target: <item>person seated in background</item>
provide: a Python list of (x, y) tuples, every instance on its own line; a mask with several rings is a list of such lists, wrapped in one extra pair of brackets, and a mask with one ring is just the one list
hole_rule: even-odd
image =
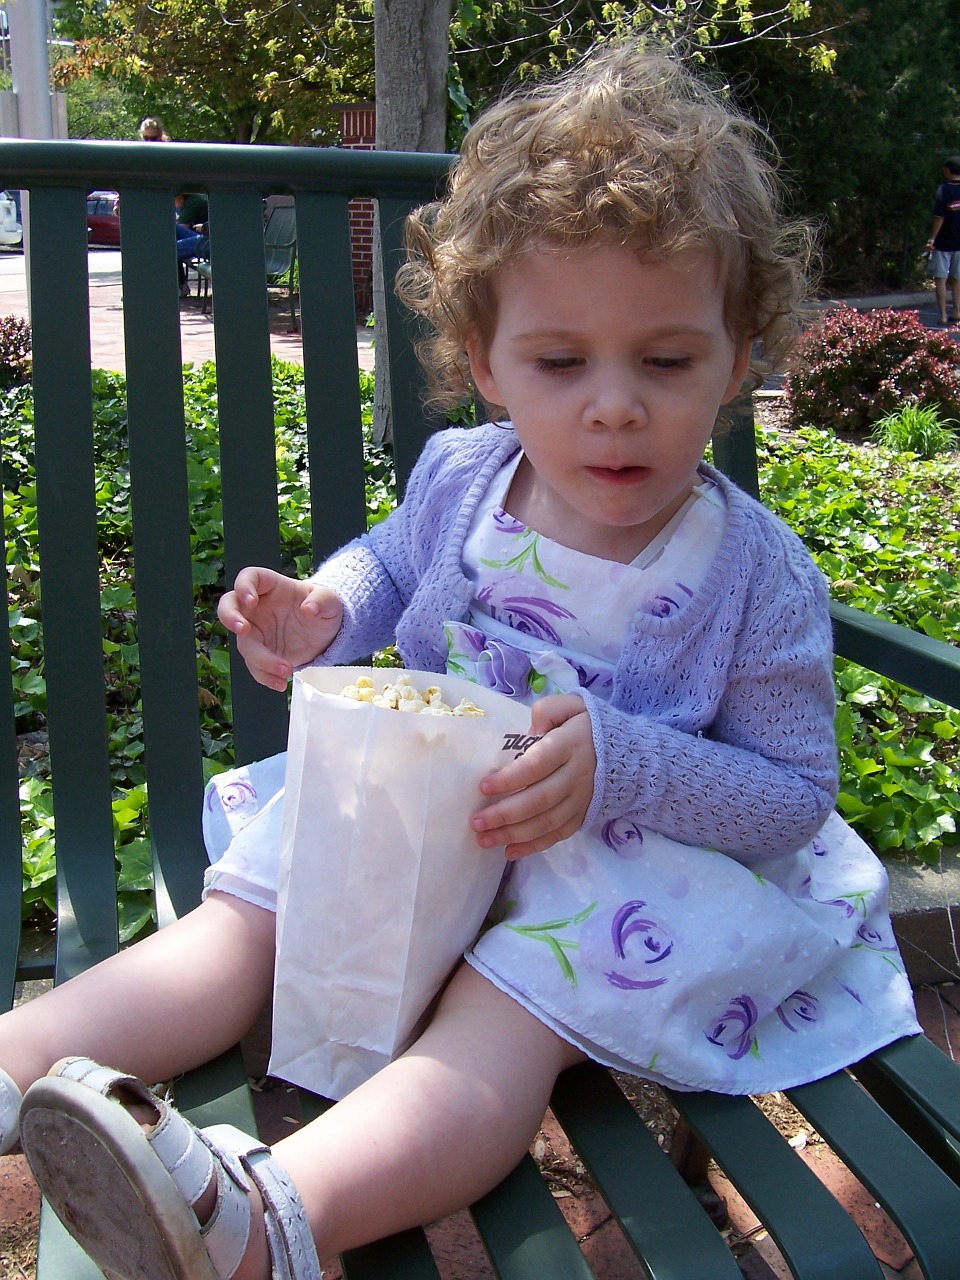
[(187, 276), (189, 259), (206, 256), (208, 251), (208, 199), (201, 193), (180, 192), (175, 197), (175, 205), (177, 212), (177, 238), (180, 297), (189, 297), (189, 287)]

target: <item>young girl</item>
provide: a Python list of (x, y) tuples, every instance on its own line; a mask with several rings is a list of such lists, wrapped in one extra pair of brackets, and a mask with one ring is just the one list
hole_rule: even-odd
[(394, 516), (332, 557), (308, 583), (246, 568), (219, 608), (257, 680), (282, 691), (298, 664), (347, 662), (395, 639), (407, 667), (461, 673), (530, 703), (535, 746), (482, 782), (472, 823), (480, 847), (505, 846), (512, 865), (496, 918), (451, 977), (428, 1028), (410, 1050), (271, 1152), (232, 1129), (197, 1131), (132, 1077), (95, 1066), (89, 1057), (151, 1081), (171, 1077), (236, 1042), (268, 1000), (274, 961), (276, 848), (236, 840), (210, 870), (204, 904), (182, 921), (0, 1020), (0, 1135), (9, 1148), (19, 1131), (42, 1188), (74, 1236), (112, 1276), (316, 1277), (319, 1258), (464, 1207), (502, 1179), (532, 1141), (558, 1072), (586, 1057), (681, 1088), (758, 1092), (813, 1080), (918, 1027), (887, 915), (884, 873), (871, 853), (831, 812), (836, 786), (830, 629), (825, 585), (796, 536), (701, 459), (720, 409), (739, 393), (757, 341), (774, 357), (786, 349), (803, 280), (803, 239), (781, 226), (761, 135), (664, 57), (621, 46), (598, 53), (561, 78), (506, 98), (471, 129), (446, 199), (414, 216), (402, 296), (434, 326), (426, 356), (444, 400), (475, 386), (495, 411), (492, 425), (441, 432), (428, 444)]

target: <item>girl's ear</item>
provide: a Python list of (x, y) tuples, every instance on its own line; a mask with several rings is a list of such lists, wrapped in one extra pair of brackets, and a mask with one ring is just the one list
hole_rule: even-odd
[(466, 341), (466, 352), (473, 380), (481, 396), (488, 404), (499, 405), (503, 403), (499, 393), (489, 360), (488, 349), (474, 332)]
[(743, 338), (737, 350), (730, 378), (721, 403), (725, 405), (730, 403), (737, 396), (741, 389), (749, 368), (752, 353), (753, 343), (752, 338)]

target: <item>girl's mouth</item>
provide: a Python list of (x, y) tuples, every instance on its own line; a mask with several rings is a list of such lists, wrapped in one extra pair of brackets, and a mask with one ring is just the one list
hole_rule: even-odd
[(606, 484), (617, 486), (628, 486), (642, 481), (649, 473), (649, 468), (641, 466), (626, 466), (624, 467), (586, 467), (587, 472), (593, 477)]

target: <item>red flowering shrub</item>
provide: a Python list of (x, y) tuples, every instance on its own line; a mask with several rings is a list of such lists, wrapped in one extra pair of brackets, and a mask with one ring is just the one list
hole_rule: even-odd
[(795, 365), (786, 378), (787, 399), (792, 423), (832, 429), (839, 432), (866, 432), (885, 416), (909, 403), (937, 408), (943, 418), (960, 420), (960, 347), (943, 334), (926, 330), (916, 313), (881, 310), (862, 313), (842, 305), (806, 333), (797, 350)]
[(16, 386), (29, 381), (31, 372), (31, 330), (29, 325), (23, 318), (12, 316), (0, 317), (0, 389)]

